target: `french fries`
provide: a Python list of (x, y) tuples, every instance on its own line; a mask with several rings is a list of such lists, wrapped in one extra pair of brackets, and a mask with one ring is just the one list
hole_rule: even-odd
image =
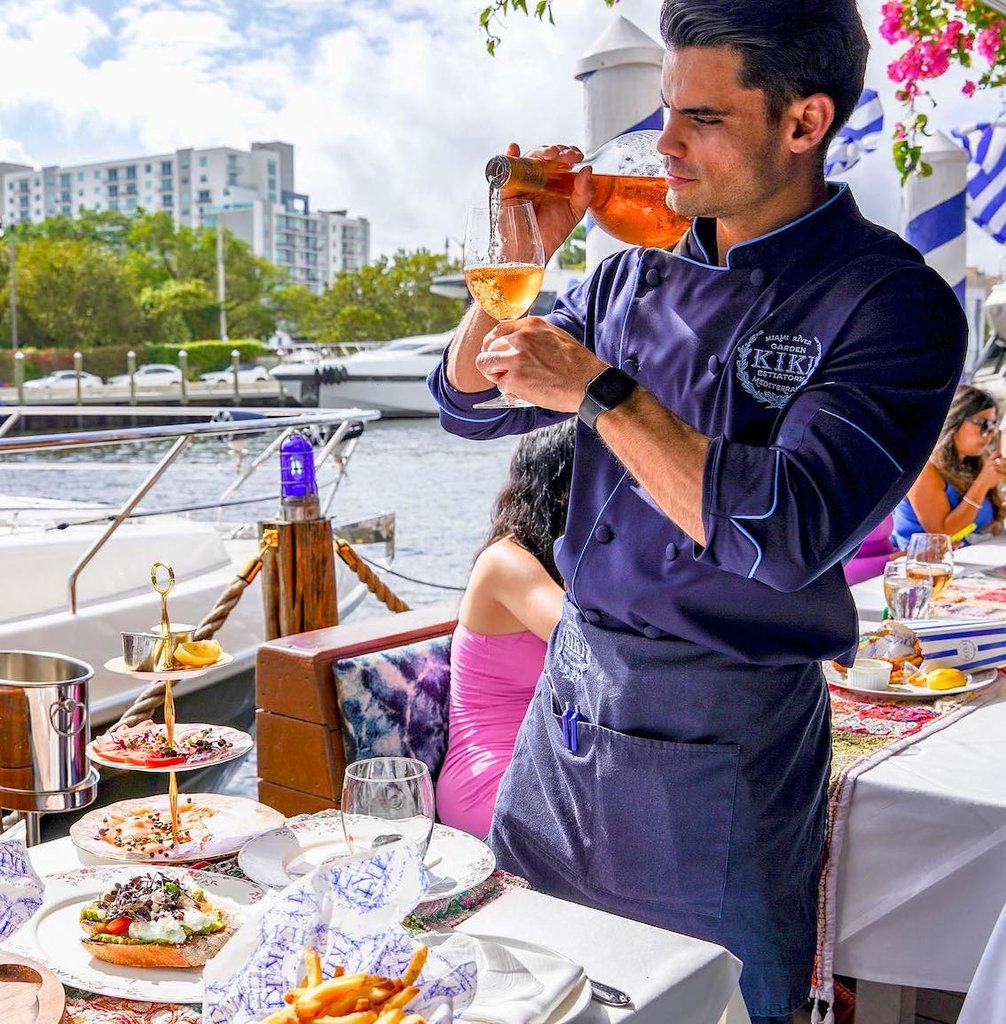
[(301, 984), (290, 989), (284, 995), (285, 1006), (266, 1017), (260, 1024), (427, 1024), (421, 1015), (407, 1012), (407, 1006), (420, 991), (415, 984), (425, 965), (429, 950), (428, 946), (421, 946), (415, 952), (401, 979), (363, 973), (347, 974), (342, 966), (336, 967), (333, 978), (323, 979), (320, 955), (311, 947), (305, 951), (306, 978)]

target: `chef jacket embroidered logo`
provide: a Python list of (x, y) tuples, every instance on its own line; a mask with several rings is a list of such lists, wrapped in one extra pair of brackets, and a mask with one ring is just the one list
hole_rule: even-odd
[(821, 359), (821, 345), (818, 338), (807, 338), (799, 334), (770, 333), (759, 329), (738, 348), (736, 366), (736, 375), (743, 388), (758, 401), (772, 408), (783, 408), (793, 394), (806, 383)]
[(575, 684), (582, 678), (590, 664), (591, 656), (590, 648), (580, 629), (565, 618), (560, 623), (556, 646), (555, 662), (559, 673), (570, 682)]

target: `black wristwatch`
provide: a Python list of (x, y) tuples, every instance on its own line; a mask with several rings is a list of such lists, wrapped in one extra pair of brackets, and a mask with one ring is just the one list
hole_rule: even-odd
[(578, 410), (578, 417), (592, 430), (596, 430), (596, 421), (599, 415), (614, 408), (626, 400), (637, 387), (637, 381), (620, 369), (609, 366), (586, 384), (584, 396)]

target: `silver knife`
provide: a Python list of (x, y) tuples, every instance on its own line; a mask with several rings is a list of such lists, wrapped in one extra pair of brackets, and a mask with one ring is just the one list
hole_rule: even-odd
[(603, 1004), (615, 1007), (627, 1007), (632, 1006), (632, 1001), (628, 995), (619, 989), (609, 986), (588, 977), (591, 986), (593, 999)]

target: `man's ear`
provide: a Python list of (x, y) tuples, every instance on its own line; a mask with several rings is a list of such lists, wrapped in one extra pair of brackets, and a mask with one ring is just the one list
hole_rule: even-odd
[(831, 97), (823, 93), (817, 93), (792, 102), (785, 116), (785, 123), (787, 131), (786, 141), (791, 152), (797, 154), (808, 152), (819, 145), (834, 121), (835, 111), (834, 102)]

